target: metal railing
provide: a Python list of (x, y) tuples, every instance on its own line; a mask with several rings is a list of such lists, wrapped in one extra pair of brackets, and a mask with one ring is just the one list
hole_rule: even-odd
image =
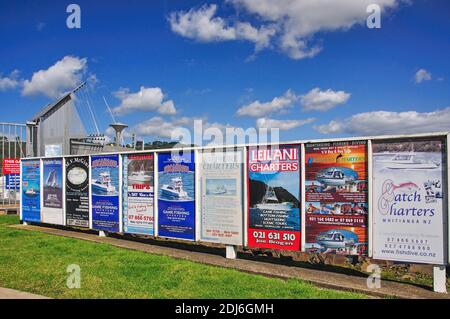
[(26, 157), (26, 125), (22, 124), (0, 122), (0, 201), (0, 206), (11, 206), (18, 205), (20, 197), (19, 187), (20, 179), (18, 175), (12, 174), (4, 174), (4, 159), (18, 159)]

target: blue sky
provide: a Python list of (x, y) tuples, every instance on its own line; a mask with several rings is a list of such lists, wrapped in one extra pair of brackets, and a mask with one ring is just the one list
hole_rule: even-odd
[[(322, 0), (259, 0), (252, 3), (248, 0), (206, 1), (84, 1), (0, 1), (0, 115), (3, 122), (24, 122), (80, 80), (97, 79), (89, 90), (101, 132), (105, 131), (111, 119), (102, 100), (104, 95), (115, 112), (117, 120), (128, 124), (133, 132), (147, 140), (168, 139), (172, 128), (178, 126), (191, 127), (193, 118), (202, 118), (208, 127), (280, 127), (282, 140), (450, 130), (450, 5), (449, 1), (349, 0), (338, 1), (331, 8)], [(378, 3), (382, 9), (380, 29), (367, 29), (365, 7), (371, 3)], [(81, 29), (68, 29), (66, 7), (73, 2), (81, 7)], [(86, 116), (86, 126), (91, 132), (94, 126)]]

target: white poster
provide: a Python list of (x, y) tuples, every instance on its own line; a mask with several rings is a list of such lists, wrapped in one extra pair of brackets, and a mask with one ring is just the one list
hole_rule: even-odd
[(387, 141), (373, 142), (373, 257), (377, 259), (430, 264), (444, 264), (445, 252), (444, 236), (445, 232), (444, 217), (444, 193), (446, 182), (445, 176), (446, 164), (444, 155), (445, 144), (444, 140), (439, 138), (429, 138), (418, 140)]
[(230, 245), (242, 245), (243, 241), (243, 198), (242, 194), (243, 172), (243, 151), (204, 151), (199, 158), (200, 178), (201, 209), (200, 232), (200, 241), (212, 242)]

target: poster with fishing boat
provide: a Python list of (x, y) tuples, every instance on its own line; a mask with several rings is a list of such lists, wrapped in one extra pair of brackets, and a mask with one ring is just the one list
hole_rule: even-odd
[(279, 146), (261, 146), (248, 148), (248, 190), (249, 196), (248, 205), (248, 247), (289, 250), (300, 250), (301, 240), (300, 209), (300, 145), (281, 145)]
[(447, 184), (446, 175), (445, 142), (444, 138), (425, 138), (421, 139), (391, 140), (387, 141), (373, 141), (373, 208), (373, 257), (379, 259), (407, 262), (434, 264), (445, 264), (444, 240), (446, 231), (445, 220), (445, 197), (444, 193)]
[(368, 234), (367, 230), (368, 218), (367, 165), (367, 141), (345, 141), (343, 142), (305, 144), (305, 250), (310, 253), (329, 253), (347, 255), (366, 255), (368, 250)]
[(43, 187), (42, 210), (42, 222), (44, 223), (60, 225), (64, 225), (63, 200), (63, 191), (62, 187), (63, 175), (63, 161), (60, 157), (59, 159), (44, 159), (42, 163), (43, 165)]
[(22, 180), (22, 201), (21, 199), (22, 220), (26, 222), (40, 222), (41, 218), (41, 201), (40, 197), (41, 193), (40, 172), (40, 160), (22, 160), (22, 174), (21, 172)]
[(243, 215), (244, 217), (242, 177), (243, 179), (243, 149), (239, 150), (223, 150), (206, 151), (200, 152), (199, 165), (201, 203), (200, 234), (200, 240), (208, 242), (212, 242), (230, 245), (243, 245)]
[(141, 154), (131, 155), (123, 155), (123, 199), (122, 203), (123, 209), (123, 222), (124, 232), (146, 235), (154, 235), (154, 229), (153, 225), (154, 221), (154, 158), (154, 154)]
[(158, 153), (158, 235), (164, 237), (191, 240), (195, 240), (195, 174), (194, 151), (188, 151), (180, 153)]
[(92, 206), (92, 228), (103, 231), (120, 232), (119, 200), (119, 155), (103, 155), (99, 156), (91, 156), (91, 170), (92, 178), (91, 182)]
[(78, 157), (69, 157), (65, 159), (66, 180), (65, 189), (66, 211), (66, 225), (76, 227), (89, 228), (89, 156), (80, 156)]

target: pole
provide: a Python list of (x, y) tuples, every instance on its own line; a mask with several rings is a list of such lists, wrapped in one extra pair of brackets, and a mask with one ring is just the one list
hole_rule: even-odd
[(447, 293), (446, 286), (446, 269), (445, 265), (437, 265), (433, 267), (433, 288), (435, 292), (442, 293)]

